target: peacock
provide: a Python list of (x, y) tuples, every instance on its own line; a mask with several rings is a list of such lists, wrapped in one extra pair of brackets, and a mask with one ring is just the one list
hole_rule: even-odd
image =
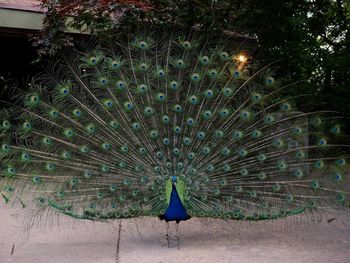
[[(50, 211), (67, 215), (74, 218), (101, 221), (150, 216), (158, 217), (166, 222), (180, 222), (194, 217), (230, 220), (272, 220), (303, 213), (326, 213), (336, 211), (347, 206), (349, 195), (345, 186), (347, 177), (345, 172), (348, 145), (331, 144), (331, 138), (342, 133), (339, 115), (333, 111), (302, 112), (297, 110), (295, 100), (303, 94), (292, 95), (288, 91), (299, 83), (285, 84), (276, 77), (271, 65), (260, 66), (225, 38), (213, 38), (196, 31), (160, 30), (151, 27), (133, 32), (122, 32), (107, 43), (93, 41), (82, 48), (70, 49), (51, 59), (25, 90), (17, 89), (11, 101), (1, 101), (6, 107), (0, 112), (0, 191), (5, 203), (18, 204), (39, 214)], [(166, 238), (169, 247), (168, 232)]]

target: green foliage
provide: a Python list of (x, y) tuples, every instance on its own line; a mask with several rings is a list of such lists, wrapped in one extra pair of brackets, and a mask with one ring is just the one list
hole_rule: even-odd
[(349, 116), (350, 108), (348, 101), (350, 97), (350, 90), (347, 86), (350, 82), (350, 6), (349, 2), (340, 0), (334, 1), (325, 0), (319, 1), (296, 1), (243, 1), (241, 13), (237, 17), (236, 22), (231, 28), (257, 37), (259, 45), (256, 56), (268, 62), (280, 59), (282, 60), (278, 65), (279, 73), (286, 77), (286, 82), (303, 80), (306, 82), (296, 85), (295, 94), (310, 94), (304, 99), (297, 99), (304, 109), (312, 110), (324, 108), (338, 110), (342, 115)]
[(116, 32), (140, 24), (147, 23), (168, 26), (175, 24), (187, 27), (194, 27), (205, 32), (222, 31), (229, 31), (241, 36), (244, 35), (257, 38), (258, 46), (254, 56), (266, 62), (281, 60), (277, 65), (279, 75), (285, 76), (286, 83), (302, 81), (294, 90), (296, 95), (305, 94), (312, 95), (298, 99), (300, 104), (307, 104), (309, 110), (326, 107), (340, 111), (343, 115), (347, 115), (350, 110), (350, 106), (347, 102), (350, 96), (350, 90), (347, 86), (350, 81), (350, 3), (343, 0), (327, 0), (313, 1), (309, 0), (265, 1), (241, 0), (168, 0), (130, 1), (124, 0), (104, 1), (100, 0), (88, 1), (44, 0), (41, 5), (48, 10), (44, 22), (44, 29), (41, 35), (34, 38), (40, 54), (53, 54), (63, 46), (72, 45), (72, 36), (64, 33), (68, 27), (78, 30), (86, 30), (103, 38), (111, 36)]
[(38, 49), (39, 55), (52, 55), (62, 48), (73, 45), (73, 37), (65, 32), (70, 30), (74, 30), (86, 33), (90, 33), (102, 36), (110, 34), (112, 30), (119, 29), (121, 24), (126, 24), (127, 21), (138, 20), (149, 8), (148, 4), (141, 0), (93, 0), (89, 1), (81, 0), (41, 0), (41, 6), (43, 10), (46, 10), (43, 22), (43, 29), (40, 35), (35, 35), (32, 39), (34, 44)]

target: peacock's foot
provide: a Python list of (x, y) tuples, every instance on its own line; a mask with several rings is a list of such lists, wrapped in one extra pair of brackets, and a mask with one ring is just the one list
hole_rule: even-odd
[(170, 243), (169, 236), (170, 235), (166, 234), (166, 239), (167, 247), (170, 248)]
[(166, 245), (168, 248), (172, 248), (177, 247), (179, 250), (180, 248), (179, 238), (178, 236), (174, 236), (173, 238), (168, 235), (165, 235), (166, 241)]
[(177, 236), (175, 236), (175, 240), (177, 248), (180, 249), (179, 237)]

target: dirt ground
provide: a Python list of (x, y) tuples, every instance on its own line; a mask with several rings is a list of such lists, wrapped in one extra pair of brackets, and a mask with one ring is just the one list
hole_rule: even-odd
[[(171, 247), (167, 248), (165, 239), (166, 227), (165, 223), (156, 218), (147, 218), (117, 221), (110, 223), (79, 222), (63, 217), (52, 226), (44, 226), (42, 222), (40, 228), (34, 227), (30, 232), (29, 237), (22, 233), (28, 234), (20, 220), (24, 217), (23, 212), (13, 209), (4, 209), (0, 207), (0, 262), (33, 263), (123, 263), (131, 262), (136, 263), (141, 262), (145, 263), (214, 262), (236, 262), (241, 263), (250, 262), (287, 263), (291, 262), (326, 263), (343, 263), (350, 262), (350, 212), (345, 212), (335, 217), (315, 218), (296, 217), (270, 222), (245, 222), (214, 220), (204, 220), (192, 219), (181, 223), (179, 228), (180, 250), (173, 239), (169, 240)], [(175, 224), (170, 224), (170, 235), (175, 236)]]

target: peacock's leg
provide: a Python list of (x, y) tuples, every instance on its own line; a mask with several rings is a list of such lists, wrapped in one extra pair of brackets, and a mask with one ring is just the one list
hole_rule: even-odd
[(178, 232), (179, 226), (179, 222), (176, 222), (176, 230), (175, 239), (177, 246), (178, 249), (180, 249), (179, 237)]
[(169, 235), (169, 222), (166, 222), (166, 240), (168, 248), (170, 248)]

